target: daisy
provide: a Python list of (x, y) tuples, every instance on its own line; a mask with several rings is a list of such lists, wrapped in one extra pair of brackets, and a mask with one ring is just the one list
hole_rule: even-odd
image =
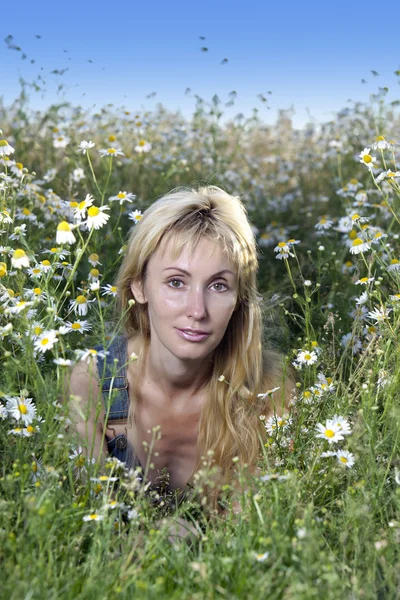
[(356, 298), (356, 305), (359, 306), (364, 305), (368, 300), (368, 294), (365, 290), (360, 296)]
[(318, 423), (316, 427), (319, 433), (315, 435), (326, 440), (331, 444), (339, 441), (343, 440), (343, 436), (340, 430), (340, 425), (336, 423), (332, 420), (327, 420), (325, 426), (320, 423)]
[(397, 259), (395, 258), (391, 260), (390, 264), (387, 268), (388, 271), (400, 271), (400, 261)]
[(17, 396), (13, 397), (6, 397), (7, 399), (6, 407), (8, 412), (8, 416), (17, 420), (21, 420), (24, 425), (29, 425), (36, 417), (36, 408), (33, 403), (32, 398), (26, 398), (23, 396)]
[(253, 555), (254, 557), (257, 562), (263, 562), (267, 560), (269, 556), (269, 552), (264, 552), (266, 553), (259, 553), (261, 554), (253, 553)]
[(289, 245), (285, 242), (279, 242), (277, 246), (274, 248), (274, 252), (278, 253), (277, 254), (276, 258), (282, 260), (282, 259), (286, 259), (290, 256), (292, 257), (296, 256), (290, 251), (290, 249)]
[(314, 351), (301, 350), (295, 360), (298, 364), (303, 365), (301, 364), (311, 365), (317, 362), (317, 357), (318, 359), (316, 352)]
[(329, 230), (333, 225), (333, 221), (328, 219), (325, 215), (324, 217), (321, 217), (321, 218), (314, 227), (318, 230), (320, 231), (323, 230)]
[(120, 205), (121, 205), (125, 202), (132, 202), (136, 197), (137, 196), (132, 193), (128, 193), (125, 191), (119, 191), (119, 193), (115, 196), (110, 197), (109, 200), (110, 202), (119, 201)]
[(88, 312), (89, 304), (89, 303), (94, 302), (95, 302), (95, 299), (89, 300), (84, 296), (80, 295), (75, 299), (71, 301), (70, 302), (70, 310), (74, 310), (75, 314), (77, 314), (80, 316), (86, 316)]
[(94, 253), (91, 253), (88, 258), (88, 261), (93, 265), (91, 266), (96, 267), (98, 264), (101, 265), (103, 264), (99, 262), (99, 258), (98, 254)]
[(22, 434), (25, 437), (30, 437), (32, 436), (40, 430), (39, 426), (35, 426), (29, 425), (27, 427), (23, 429)]
[(78, 320), (72, 323), (70, 322), (66, 322), (65, 327), (62, 332), (59, 329), (59, 333), (62, 333), (62, 334), (72, 332), (79, 332), (83, 334), (84, 332), (88, 331), (92, 328), (91, 327), (88, 322), (89, 321), (84, 321)]
[(63, 221), (57, 226), (56, 241), (57, 244), (68, 244), (70, 245), (75, 243), (76, 241), (75, 235), (71, 232), (74, 226), (66, 221)]
[(14, 304), (14, 305), (9, 307), (4, 311), (6, 315), (11, 314), (19, 314), (24, 310), (32, 306), (33, 306), (33, 302), (29, 301), (19, 301)]
[(128, 214), (128, 218), (134, 222), (135, 223), (137, 223), (142, 217), (142, 212), (139, 210), (135, 210)]
[(75, 354), (77, 358), (77, 360), (81, 360), (88, 363), (94, 358), (97, 358), (97, 356), (104, 359), (110, 353), (107, 351), (99, 351), (90, 348), (90, 349), (81, 350), (79, 349), (75, 351)]
[(114, 297), (116, 297), (118, 292), (117, 286), (113, 286), (113, 285), (108, 284), (101, 288), (103, 291), (102, 295), (105, 296), (110, 295)]
[(354, 465), (354, 456), (351, 452), (344, 450), (340, 450), (336, 452), (337, 459), (338, 457), (338, 462), (350, 468)]
[(106, 475), (102, 475), (96, 478), (94, 477), (90, 478), (92, 482), (101, 483), (114, 482), (118, 480), (118, 477), (113, 477)]
[(90, 284), (90, 291), (97, 293), (100, 289), (100, 284), (98, 280), (94, 281)]
[(35, 350), (44, 353), (48, 350), (51, 350), (56, 342), (59, 342), (56, 336), (57, 332), (54, 330), (49, 330), (42, 333), (35, 342), (34, 346)]
[(378, 233), (375, 233), (373, 238), (371, 241), (371, 243), (378, 244), (381, 240), (386, 238), (388, 237), (387, 234), (384, 233), (380, 231), (376, 232)]
[(350, 425), (347, 419), (344, 417), (340, 415), (334, 415), (333, 419), (331, 421), (336, 424), (339, 425), (339, 430), (342, 435), (349, 435), (351, 432)]
[(92, 230), (93, 228), (97, 230), (101, 228), (107, 222), (111, 215), (104, 214), (106, 210), (110, 210), (108, 206), (99, 208), (95, 206), (91, 206), (88, 210), (88, 218), (86, 224), (88, 230)]
[(8, 224), (13, 222), (12, 217), (11, 219), (10, 214), (7, 210), (3, 210), (5, 211), (0, 212), (0, 223)]
[(264, 393), (257, 394), (257, 397), (264, 399), (268, 396), (272, 395), (281, 388), (279, 386), (272, 389), (268, 390)]
[(0, 278), (2, 278), (6, 276), (7, 274), (7, 267), (6, 263), (2, 262), (0, 262)]
[(12, 258), (11, 259), (12, 266), (17, 269), (21, 269), (23, 267), (29, 267), (29, 259), (24, 250), (22, 249), (16, 249), (13, 254)]
[(374, 160), (375, 162), (376, 158), (370, 155), (370, 148), (364, 148), (364, 150), (359, 154), (360, 162), (365, 165), (366, 165), (369, 170), (373, 170), (371, 169), (375, 167)]
[(53, 360), (53, 363), (57, 365), (58, 366), (70, 367), (71, 366), (74, 364), (72, 360), (62, 358), (58, 358)]
[(124, 152), (119, 148), (110, 147), (110, 148), (100, 150), (101, 157), (108, 156), (112, 157), (117, 156), (119, 155), (124, 156)]
[(278, 416), (274, 415), (267, 420), (264, 425), (266, 430), (270, 435), (277, 430), (282, 431), (286, 429), (292, 421), (289, 415), (285, 414), (286, 415)]
[(400, 171), (396, 171), (394, 172), (391, 170), (386, 170), (388, 171), (384, 171), (377, 176), (376, 181), (378, 183), (385, 179), (387, 179), (392, 180), (392, 179), (400, 177)]
[(83, 519), (83, 521), (99, 521), (103, 519), (104, 519), (104, 515), (101, 515), (96, 513), (92, 513), (92, 514), (84, 516)]
[(53, 146), (56, 148), (65, 148), (68, 144), (70, 142), (70, 138), (69, 138), (66, 136), (58, 136), (53, 139)]
[(90, 194), (87, 194), (84, 200), (78, 203), (77, 204), (77, 205), (73, 207), (74, 209), (74, 217), (77, 221), (79, 224), (86, 216), (86, 212), (88, 208), (92, 206), (94, 199)]
[(16, 226), (12, 234), (10, 234), (9, 239), (12, 240), (20, 240), (22, 236), (23, 237), (26, 237), (26, 225), (25, 223), (20, 226)]
[(83, 169), (81, 168), (75, 168), (72, 173), (71, 176), (72, 180), (76, 183), (78, 183), (83, 179), (85, 178), (85, 174)]
[(365, 277), (363, 277), (355, 282), (355, 285), (366, 285), (369, 283), (374, 281), (376, 279), (373, 277), (369, 277), (371, 278)]
[(384, 150), (390, 148), (390, 144), (387, 142), (383, 136), (379, 136), (375, 139), (377, 140), (372, 144), (372, 149), (377, 150)]
[(9, 155), (13, 153), (14, 153), (14, 149), (7, 141), (3, 139), (4, 140), (0, 140), (0, 157), (8, 156)]
[(100, 277), (100, 273), (98, 269), (94, 268), (90, 270), (88, 277), (89, 281), (96, 283), (98, 282)]
[(375, 320), (375, 322), (382, 322), (388, 319), (389, 313), (390, 313), (392, 309), (381, 306), (380, 307), (376, 306), (372, 311), (368, 312), (368, 317), (371, 319)]
[(139, 153), (146, 153), (150, 151), (152, 147), (152, 145), (144, 140), (143, 139), (139, 141), (138, 145), (135, 146), (134, 150)]
[(95, 146), (95, 143), (91, 141), (87, 141), (83, 140), (84, 141), (81, 141), (78, 147), (78, 152), (83, 152), (81, 153), (86, 154), (87, 151)]
[(370, 249), (371, 247), (370, 243), (361, 239), (357, 237), (353, 241), (350, 248), (350, 252), (353, 254), (359, 254), (364, 252)]

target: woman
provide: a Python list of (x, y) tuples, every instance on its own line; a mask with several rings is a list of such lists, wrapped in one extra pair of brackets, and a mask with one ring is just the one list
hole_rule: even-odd
[[(155, 427), (161, 427), (145, 477), (155, 488), (160, 481), (160, 472), (167, 472), (169, 480), (166, 488), (184, 490), (193, 484), (206, 456), (212, 457), (218, 474), (218, 485), (209, 485), (202, 492), (214, 508), (218, 508), (218, 498), (222, 485), (232, 482), (236, 468), (247, 464), (249, 472), (254, 473), (261, 453), (260, 435), (264, 429), (259, 415), (280, 414), (288, 406), (293, 383), (284, 373), (280, 355), (262, 348), (262, 320), (256, 284), (258, 264), (255, 240), (241, 200), (214, 186), (196, 189), (178, 189), (161, 198), (149, 207), (131, 233), (127, 251), (116, 281), (119, 297), (118, 309), (124, 316), (124, 334), (116, 338), (108, 348), (97, 346), (97, 351), (108, 350), (109, 355), (97, 355), (98, 374), (83, 361), (74, 367), (70, 382), (71, 393), (82, 397), (89, 412), (87, 420), (77, 419), (77, 430), (93, 444), (94, 457), (110, 453), (132, 466), (141, 465), (144, 471)], [(101, 391), (104, 402), (100, 415), (95, 405)], [(264, 393), (275, 386), (280, 389), (272, 396)]]

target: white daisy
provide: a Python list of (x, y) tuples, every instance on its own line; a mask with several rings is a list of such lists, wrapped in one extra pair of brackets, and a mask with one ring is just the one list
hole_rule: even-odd
[(383, 136), (379, 136), (375, 139), (377, 140), (372, 144), (372, 149), (377, 150), (384, 150), (390, 148), (390, 144), (387, 142)]
[[(83, 334), (84, 332), (88, 331), (92, 328), (91, 327), (87, 321), (76, 320), (75, 322), (66, 322), (65, 326), (66, 330), (66, 332), (79, 332)], [(61, 331), (58, 332), (61, 333)]]
[(355, 282), (355, 285), (366, 285), (369, 283), (373, 282), (376, 279), (373, 277), (363, 277)]
[(375, 162), (376, 158), (370, 155), (370, 148), (364, 148), (364, 150), (359, 154), (360, 162), (366, 166), (370, 170), (375, 167)]
[(391, 308), (386, 308), (382, 306), (378, 307), (377, 305), (372, 311), (368, 312), (368, 317), (371, 319), (375, 320), (375, 322), (382, 322), (388, 319), (389, 315), (392, 310)]
[(352, 242), (351, 244), (350, 251), (352, 254), (357, 254), (365, 252), (371, 248), (371, 247), (370, 243), (359, 238), (355, 238)]
[(118, 292), (117, 286), (109, 284), (107, 284), (101, 288), (103, 291), (102, 295), (105, 296), (110, 295), (114, 297), (116, 297)]
[(95, 146), (95, 143), (91, 141), (87, 141), (83, 140), (84, 141), (81, 141), (78, 147), (78, 152), (83, 152), (81, 153), (86, 154), (87, 151)]
[(288, 414), (285, 414), (281, 416), (274, 415), (269, 418), (265, 423), (265, 428), (271, 436), (273, 432), (278, 431), (283, 431), (288, 427), (292, 420)]
[(143, 139), (139, 141), (139, 142), (134, 148), (136, 152), (141, 153), (146, 153), (150, 151), (152, 147), (152, 145), (144, 140)]
[(400, 271), (400, 261), (397, 259), (395, 258), (391, 260), (390, 264), (387, 268), (388, 271)]
[(103, 149), (99, 150), (101, 157), (107, 156), (114, 157), (119, 155), (124, 156), (124, 152), (119, 148), (109, 147), (111, 148)]
[(259, 562), (263, 562), (267, 560), (269, 556), (270, 553), (268, 552), (260, 553), (258, 554), (254, 552), (253, 555), (256, 561)]
[(336, 453), (337, 459), (338, 457), (338, 462), (350, 468), (354, 465), (354, 456), (351, 452), (344, 450), (338, 450)]
[(88, 258), (88, 261), (93, 265), (91, 266), (96, 267), (98, 264), (101, 265), (103, 264), (99, 262), (99, 258), (98, 254), (94, 253), (91, 253)]
[(18, 301), (13, 305), (6, 308), (4, 312), (6, 315), (11, 314), (19, 314), (24, 310), (33, 306), (33, 302), (29, 301)]
[(109, 353), (109, 351), (98, 351), (94, 349), (90, 348), (89, 349), (81, 350), (82, 349), (75, 350), (75, 354), (77, 358), (77, 360), (81, 360), (88, 363), (92, 360), (98, 356), (104, 359)]
[(11, 259), (12, 266), (17, 269), (21, 269), (23, 267), (29, 267), (29, 259), (24, 250), (22, 249), (16, 249), (13, 254), (12, 258)]
[(57, 332), (54, 330), (49, 330), (43, 332), (38, 338), (35, 342), (34, 345), (35, 350), (44, 353), (48, 350), (51, 350), (58, 341), (57, 336)]
[(320, 423), (316, 425), (317, 430), (319, 433), (315, 435), (326, 440), (331, 444), (339, 441), (343, 440), (343, 435), (340, 430), (340, 425), (336, 423), (332, 420), (327, 420), (325, 426)]
[(0, 140), (0, 157), (7, 156), (13, 153), (14, 153), (14, 148), (5, 140)]
[(83, 316), (87, 315), (89, 306), (89, 303), (91, 303), (95, 302), (95, 299), (90, 300), (86, 298), (86, 297), (82, 295), (78, 295), (75, 299), (70, 301), (70, 310), (74, 310), (75, 314), (78, 314), (79, 316)]
[(334, 415), (334, 417), (330, 420), (334, 423), (339, 426), (339, 430), (342, 435), (349, 435), (351, 432), (350, 425), (347, 419), (344, 417), (340, 415)]
[(125, 191), (119, 191), (119, 193), (115, 196), (108, 197), (110, 202), (119, 201), (120, 205), (121, 205), (125, 202), (132, 202), (136, 197), (136, 195), (132, 193), (128, 193)]
[(66, 244), (73, 245), (76, 241), (75, 235), (72, 233), (73, 225), (68, 223), (67, 221), (63, 221), (57, 226), (56, 241), (57, 244)]
[(295, 360), (298, 364), (303, 365), (301, 364), (311, 365), (317, 362), (318, 357), (315, 351), (301, 350), (297, 356)]
[(71, 139), (66, 136), (62, 136), (62, 135), (55, 137), (53, 140), (53, 146), (56, 148), (64, 148), (69, 144), (70, 140)]
[(78, 203), (73, 207), (74, 209), (74, 217), (77, 221), (79, 224), (86, 216), (86, 212), (88, 208), (92, 206), (94, 199), (90, 194), (87, 194), (84, 200)]
[(9, 417), (22, 421), (24, 425), (29, 425), (36, 417), (36, 408), (33, 402), (32, 398), (25, 398), (24, 396), (6, 397), (7, 401), (6, 406), (8, 413)]
[(134, 222), (135, 223), (137, 223), (142, 217), (142, 212), (139, 210), (135, 210), (128, 214), (128, 218)]
[(83, 517), (83, 521), (99, 521), (103, 519), (104, 519), (104, 515), (101, 515), (96, 513), (92, 513)]
[(58, 366), (70, 367), (71, 366), (74, 364), (72, 360), (62, 358), (58, 358), (53, 360), (53, 363), (57, 365)]
[(104, 226), (110, 217), (110, 215), (105, 214), (105, 210), (111, 210), (106, 206), (101, 207), (91, 206), (88, 210), (88, 216), (86, 224), (88, 230), (96, 229), (97, 230)]

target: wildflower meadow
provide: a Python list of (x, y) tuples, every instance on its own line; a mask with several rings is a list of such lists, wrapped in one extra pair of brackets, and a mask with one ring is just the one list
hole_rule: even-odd
[[(10, 106), (0, 105), (0, 535), (1, 597), (9, 599), (187, 598), (192, 600), (224, 598), (341, 599), (400, 597), (399, 547), (400, 539), (399, 376), (400, 274), (400, 117), (396, 102), (388, 103), (383, 88), (366, 103), (355, 102), (326, 123), (294, 129), (289, 111), (281, 110), (275, 125), (266, 125), (257, 112), (224, 119), (225, 106), (234, 104), (235, 92), (227, 98), (198, 98), (192, 119), (164, 108), (135, 112), (107, 105), (96, 113), (64, 102), (42, 111), (31, 110), (25, 93)], [(71, 398), (64, 398), (65, 376), (78, 360), (92, 361), (96, 344), (108, 344), (124, 317), (115, 313), (115, 277), (125, 251), (128, 234), (154, 200), (175, 187), (215, 184), (243, 198), (257, 241), (260, 266), (258, 284), (265, 325), (265, 344), (279, 350), (295, 371), (297, 393), (285, 415), (264, 415), (265, 437), (260, 442), (260, 473), (242, 493), (240, 513), (230, 509), (229, 489), (225, 489), (227, 513), (202, 522), (195, 542), (171, 535), (170, 523), (185, 518), (197, 524), (195, 502), (184, 504), (170, 514), (153, 505), (136, 473), (112, 458), (101, 466), (85, 455), (70, 424)], [(200, 489), (212, 472), (212, 456), (207, 456), (197, 478)], [(279, 394), (279, 390), (265, 390), (265, 397)]]

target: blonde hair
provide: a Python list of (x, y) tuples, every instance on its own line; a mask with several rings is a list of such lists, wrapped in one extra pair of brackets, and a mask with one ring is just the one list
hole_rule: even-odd
[[(258, 266), (256, 242), (247, 217), (247, 211), (239, 197), (233, 196), (216, 186), (207, 186), (196, 189), (179, 188), (160, 198), (149, 207), (131, 233), (127, 250), (116, 281), (118, 292), (118, 311), (127, 313), (124, 326), (127, 337), (140, 336), (143, 342), (137, 364), (137, 373), (142, 372), (150, 342), (150, 327), (146, 304), (137, 303), (128, 311), (129, 301), (133, 299), (131, 282), (145, 282), (148, 261), (162, 241), (171, 240), (175, 259), (183, 249), (194, 250), (200, 239), (205, 237), (218, 243), (237, 269), (238, 301), (223, 338), (213, 353), (213, 370), (205, 391), (206, 398), (201, 415), (198, 442), (198, 456), (212, 455), (220, 474), (220, 486), (231, 482), (234, 473), (235, 461), (239, 467), (247, 464), (250, 470), (254, 469), (260, 456), (260, 437), (264, 427), (259, 418), (262, 413), (267, 417), (275, 410), (279, 414), (284, 406), (288, 406), (290, 386), (285, 386), (283, 362), (279, 354), (262, 348), (262, 316), (256, 282)], [(276, 386), (282, 387), (278, 394), (282, 400), (274, 407), (270, 399), (256, 396)], [(217, 509), (218, 489), (210, 488), (207, 495)], [(189, 481), (192, 481), (202, 462), (200, 459)], [(138, 391), (139, 379), (134, 382)]]

